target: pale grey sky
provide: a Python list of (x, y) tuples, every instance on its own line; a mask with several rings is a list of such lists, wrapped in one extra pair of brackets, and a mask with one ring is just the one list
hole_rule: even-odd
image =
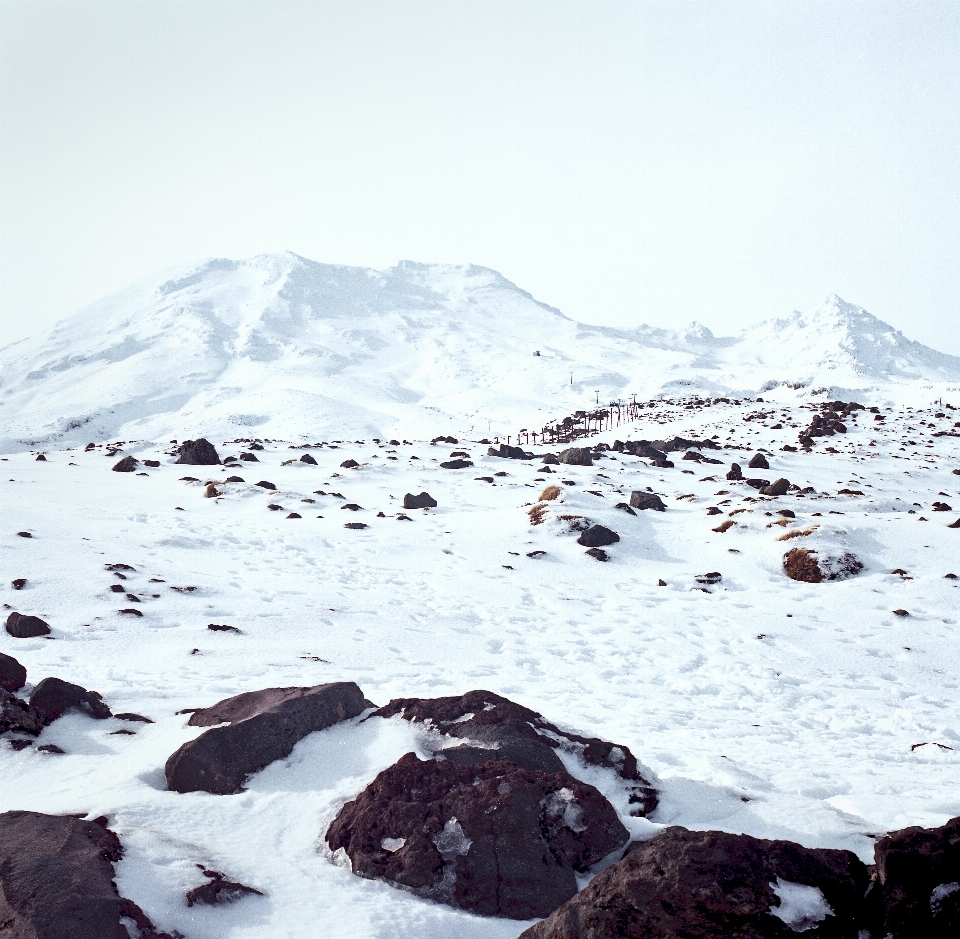
[(613, 325), (680, 325), (696, 318), (722, 334), (838, 293), (927, 344), (960, 355), (960, 2), (540, 2), (481, 0), (308, 2), (0, 0), (0, 345), (45, 328), (66, 314), (163, 267), (211, 256), (239, 257), (288, 249), (319, 261), (386, 267), (403, 259), (488, 265), (576, 319)]

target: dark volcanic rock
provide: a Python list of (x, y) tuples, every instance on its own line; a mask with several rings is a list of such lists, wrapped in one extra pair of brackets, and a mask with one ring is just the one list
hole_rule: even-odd
[(658, 511), (665, 511), (666, 507), (662, 500), (657, 494), (641, 491), (632, 491), (630, 498), (630, 506), (640, 510), (652, 509)]
[(619, 542), (620, 536), (615, 532), (601, 525), (593, 525), (583, 531), (577, 540), (579, 544), (589, 548), (597, 548)]
[(850, 851), (805, 848), (792, 842), (763, 840), (718, 832), (694, 832), (673, 826), (651, 840), (630, 845), (623, 860), (600, 873), (585, 889), (543, 921), (521, 934), (521, 939), (724, 939), (784, 939), (801, 932), (812, 937), (856, 939), (863, 920), (863, 896), (870, 881), (866, 866)]
[(112, 471), (116, 472), (127, 473), (136, 471), (139, 463), (133, 456), (126, 456), (119, 461), (112, 467)]
[(221, 462), (216, 450), (212, 444), (203, 437), (196, 440), (186, 440), (181, 445), (177, 464), (202, 465), (217, 465)]
[(438, 503), (426, 492), (422, 492), (418, 495), (406, 493), (403, 499), (403, 509), (409, 509), (431, 508), (437, 507)]
[(49, 677), (42, 680), (34, 689), (30, 696), (30, 704), (42, 717), (45, 724), (49, 724), (61, 717), (67, 710), (74, 709), (97, 719), (105, 719), (112, 716), (110, 708), (104, 703), (100, 694), (94, 691), (89, 691), (78, 685), (53, 677)]
[(344, 805), (325, 836), (331, 850), (344, 849), (355, 873), (403, 886), (420, 895), (483, 915), (497, 915), (520, 919), (545, 915), (576, 893), (576, 875), (623, 843), (628, 834), (610, 803), (593, 787), (582, 783), (563, 771), (553, 774), (525, 769), (505, 760), (465, 766), (452, 761), (421, 761), (411, 752), (380, 774), (357, 799)]
[(935, 829), (912, 827), (894, 832), (875, 844), (875, 859), (877, 867), (877, 897), (870, 897), (877, 907), (873, 935), (904, 939), (919, 937), (926, 939), (953, 939), (960, 934), (960, 816)]
[(726, 479), (732, 481), (739, 481), (744, 479), (741, 466), (737, 463), (732, 463), (731, 468), (726, 475)]
[(146, 459), (143, 462), (146, 467), (153, 468), (160, 468), (160, 463), (158, 460)]
[(254, 484), (258, 487), (273, 491), (276, 491), (277, 487), (271, 481), (262, 480)]
[(27, 582), (26, 578), (16, 578), (11, 581), (11, 585), (14, 590), (21, 590), (25, 587)]
[(748, 468), (755, 469), (769, 469), (769, 465), (767, 460), (764, 455), (760, 453), (756, 453), (751, 459), (748, 464)]
[(98, 820), (86, 821), (69, 816), (58, 816), (26, 811), (11, 811), (0, 814), (0, 934), (11, 939), (128, 939), (129, 933), (120, 918), (128, 917), (136, 922), (141, 939), (170, 939), (168, 935), (155, 932), (147, 916), (134, 903), (119, 896), (114, 881), (114, 864), (123, 854), (119, 839)]
[(225, 875), (220, 872), (206, 869), (198, 865), (205, 877), (209, 879), (209, 883), (190, 889), (186, 895), (187, 907), (192, 906), (197, 903), (205, 905), (221, 905), (234, 902), (246, 895), (252, 895), (263, 896), (262, 892), (256, 889), (240, 883), (227, 880)]
[(749, 478), (745, 480), (747, 485), (755, 489), (760, 490), (766, 489), (770, 484), (769, 480), (758, 478)]
[(601, 547), (594, 547), (588, 549), (585, 554), (592, 557), (598, 561), (605, 562), (609, 560), (608, 554)]
[(534, 459), (534, 454), (526, 452), (521, 447), (515, 447), (504, 444), (500, 444), (498, 448), (492, 446), (488, 447), (487, 455), (501, 458), (522, 460), (525, 459)]
[(344, 461), (340, 464), (341, 468), (358, 468), (360, 464), (354, 459), (351, 458)]
[(259, 462), (258, 458), (253, 453), (245, 452), (240, 453), (240, 460), (246, 462)]
[(471, 467), (474, 465), (472, 461), (463, 459), (455, 459), (439, 463), (440, 467), (446, 469), (462, 469)]
[(589, 466), (593, 465), (592, 451), (588, 448), (581, 448), (574, 447), (563, 450), (559, 455), (559, 460), (560, 464), (570, 465)]
[(9, 691), (0, 688), (0, 733), (8, 731), (22, 732), (34, 735), (41, 733), (43, 725), (43, 717), (24, 701), (16, 697)]
[(759, 492), (763, 495), (775, 497), (785, 495), (789, 490), (791, 484), (789, 480), (785, 478), (779, 478)]
[(507, 760), (527, 769), (555, 773), (565, 770), (557, 750), (575, 754), (587, 764), (614, 771), (627, 785), (632, 816), (643, 816), (654, 810), (657, 803), (656, 789), (640, 774), (635, 757), (626, 746), (566, 732), (545, 720), (540, 714), (489, 691), (474, 690), (457, 697), (395, 699), (369, 716), (388, 718), (398, 716), (415, 723), (426, 723), (440, 734), (467, 741), (464, 745), (442, 749), (443, 755), (449, 761), (474, 764), (495, 760)]
[(16, 658), (0, 652), (0, 689), (13, 693), (23, 687), (26, 682), (27, 670)]
[(311, 465), (317, 465), (316, 460), (309, 454), (303, 454), (300, 458), (300, 462)]
[(8, 615), (5, 626), (7, 633), (16, 638), (31, 638), (49, 634), (51, 630), (48, 624), (39, 617), (21, 614), (15, 611)]
[[(352, 682), (338, 682), (310, 687), (271, 688), (234, 696), (193, 714), (188, 723), (193, 726), (207, 726), (212, 728), (181, 747), (166, 760), (165, 771), (169, 789), (179, 792), (205, 791), (217, 794), (231, 794), (240, 790), (247, 776), (288, 755), (298, 741), (308, 734), (360, 714), (368, 705), (357, 685)], [(228, 720), (228, 726), (212, 726)]]

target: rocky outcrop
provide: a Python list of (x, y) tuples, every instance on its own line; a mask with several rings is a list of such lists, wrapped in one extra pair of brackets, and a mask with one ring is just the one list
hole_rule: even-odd
[(411, 752), (380, 774), (356, 800), (346, 804), (325, 834), (329, 849), (347, 853), (354, 873), (405, 887), (420, 895), (479, 914), (523, 919), (546, 915), (577, 892), (576, 875), (624, 843), (628, 834), (609, 802), (593, 787), (580, 782), (564, 771), (553, 773), (526, 769), (506, 760), (467, 765), (447, 760), (420, 760)]
[(35, 736), (41, 732), (44, 723), (42, 716), (37, 712), (25, 701), (18, 698), (8, 691), (0, 689), (0, 733), (9, 731), (25, 733)]
[(196, 440), (186, 440), (180, 446), (179, 456), (176, 462), (177, 464), (198, 465), (219, 465), (221, 461), (214, 446), (203, 437)]
[(444, 746), (442, 753), (445, 759), (452, 762), (476, 764), (494, 760), (508, 760), (524, 768), (552, 773), (565, 770), (557, 751), (574, 754), (588, 765), (610, 770), (620, 777), (628, 792), (632, 816), (645, 816), (657, 805), (657, 793), (652, 784), (641, 774), (636, 760), (628, 747), (596, 738), (580, 736), (555, 726), (538, 713), (501, 696), (485, 690), (475, 690), (456, 697), (395, 699), (372, 714), (368, 719), (398, 717), (429, 726), (443, 736), (466, 741), (461, 746)]
[(631, 844), (621, 861), (603, 871), (582, 891), (542, 922), (521, 933), (521, 939), (691, 939), (786, 939), (800, 932), (813, 936), (856, 939), (863, 920), (863, 896), (870, 880), (866, 867), (852, 852), (805, 848), (792, 842), (763, 840), (718, 832), (694, 832), (673, 826), (649, 841)]
[(0, 814), (0, 934), (11, 939), (131, 939), (122, 917), (136, 922), (140, 939), (172, 939), (166, 933), (157, 933), (149, 919), (137, 905), (119, 896), (114, 881), (114, 864), (124, 853), (118, 837), (107, 828), (105, 819), (87, 821), (69, 816), (48, 815), (29, 811), (11, 811)]
[(191, 726), (204, 726), (212, 728), (184, 745), (166, 760), (165, 773), (169, 789), (178, 792), (204, 791), (224, 795), (240, 791), (246, 778), (275, 760), (287, 757), (299, 740), (309, 734), (358, 715), (369, 706), (358, 686), (352, 682), (338, 682), (310, 687), (270, 688), (231, 697), (192, 714), (188, 722)]
[(559, 454), (559, 464), (585, 466), (593, 466), (593, 458), (592, 451), (588, 448), (571, 447), (564, 450)]

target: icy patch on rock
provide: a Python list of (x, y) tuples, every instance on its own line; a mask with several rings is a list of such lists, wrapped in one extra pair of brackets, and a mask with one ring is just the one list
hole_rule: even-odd
[(779, 906), (770, 907), (769, 913), (782, 920), (793, 932), (803, 932), (815, 927), (828, 916), (835, 915), (819, 888), (783, 880), (778, 877), (776, 883), (769, 884), (780, 901)]
[(935, 887), (931, 894), (930, 903), (931, 915), (936, 916), (939, 914), (942, 901), (953, 894), (960, 890), (960, 882), (943, 883)]

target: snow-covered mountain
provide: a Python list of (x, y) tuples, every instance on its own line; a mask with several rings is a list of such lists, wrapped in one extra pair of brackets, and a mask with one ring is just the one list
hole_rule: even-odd
[(763, 323), (737, 337), (719, 338), (698, 323), (678, 331), (649, 328), (622, 330), (580, 324), (539, 301), (492, 270), (475, 266), (425, 265), (406, 261), (386, 271), (317, 263), (290, 253), (239, 260), (214, 259), (142, 282), (78, 312), (48, 334), (0, 349), (0, 447), (5, 453), (29, 447), (119, 438), (160, 439), (184, 435), (284, 437), (360, 434), (506, 433), (562, 416), (593, 401), (661, 393), (748, 393), (782, 382), (811, 387), (861, 388), (892, 380), (960, 381), (960, 360), (912, 342), (860, 308), (833, 297), (812, 312)]

